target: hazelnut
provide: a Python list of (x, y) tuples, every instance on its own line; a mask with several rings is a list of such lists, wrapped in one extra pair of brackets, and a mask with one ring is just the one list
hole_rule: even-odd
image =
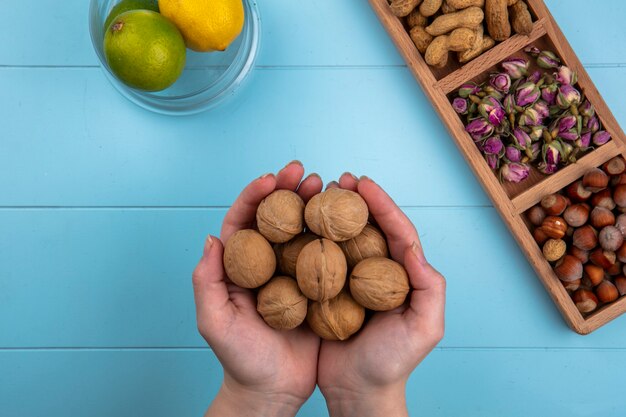
[(622, 270), (622, 264), (620, 261), (616, 261), (610, 268), (605, 271), (607, 275), (614, 276), (621, 274)]
[(320, 337), (327, 340), (346, 340), (360, 329), (365, 319), (365, 309), (361, 306), (352, 298), (348, 292), (342, 291), (336, 297), (326, 301), (320, 302), (312, 302), (309, 307), (307, 315), (307, 321), (311, 329)]
[(374, 257), (365, 259), (357, 264), (351, 273), (349, 282), (351, 295), (358, 303), (366, 308), (376, 311), (386, 311), (391, 310), (403, 304), (410, 289), (408, 276), (402, 265), (390, 259), (381, 257)]
[(589, 286), (595, 286), (599, 284), (603, 280), (605, 275), (604, 270), (600, 267), (596, 265), (590, 264), (586, 264), (583, 268), (584, 272), (584, 276), (589, 282)]
[(573, 256), (569, 255), (565, 255), (557, 262), (554, 268), (554, 272), (561, 281), (567, 282), (576, 280), (582, 278), (583, 272), (583, 268), (582, 264), (579, 259)]
[(527, 217), (530, 223), (535, 226), (541, 226), (542, 223), (546, 216), (546, 212), (545, 211), (540, 205), (536, 205), (529, 209), (527, 213)]
[(621, 156), (616, 156), (602, 165), (602, 169), (610, 176), (614, 176), (622, 174), (626, 169), (626, 163)]
[(568, 250), (568, 253), (573, 256), (577, 257), (583, 264), (587, 263), (589, 259), (589, 252), (585, 250), (583, 250), (577, 247), (572, 245)]
[(575, 291), (579, 288), (580, 288), (582, 280), (581, 279), (577, 279), (579, 280), (576, 280), (568, 282), (562, 282), (564, 286), (567, 291)]
[(594, 249), (597, 245), (598, 242), (597, 233), (593, 227), (589, 225), (582, 226), (583, 227), (576, 229), (573, 235), (572, 240), (572, 244), (576, 247), (583, 250), (588, 251)]
[(590, 200), (591, 205), (595, 207), (603, 207), (609, 210), (613, 210), (616, 206), (616, 205), (612, 197), (611, 189), (606, 189), (602, 190), (592, 196)]
[(349, 268), (353, 268), (357, 264), (364, 259), (374, 257), (388, 257), (388, 250), (386, 241), (382, 232), (372, 225), (368, 224), (359, 235), (349, 240), (338, 243), (346, 257), (347, 263)]
[(544, 245), (542, 250), (545, 258), (550, 262), (556, 261), (562, 257), (565, 254), (567, 246), (564, 240), (558, 239), (549, 239)]
[(551, 238), (556, 239), (560, 239), (564, 237), (568, 227), (566, 223), (562, 218), (555, 216), (549, 216), (544, 219), (541, 228), (544, 233)]
[(315, 240), (319, 238), (315, 235), (307, 232), (299, 235), (287, 242), (275, 245), (274, 248), (276, 253), (277, 263), (277, 268), (281, 273), (296, 278), (296, 264), (298, 256), (303, 247)]
[(257, 231), (249, 229), (244, 229), (233, 234), (227, 242), (225, 246), (223, 258), (225, 271), (227, 275), (234, 284), (244, 288), (256, 288), (264, 284), (273, 276), (276, 265), (276, 260), (274, 252), (268, 241)]
[(536, 228), (533, 232), (533, 237), (539, 246), (542, 246), (549, 238), (549, 236), (540, 228)]
[(606, 226), (613, 225), (615, 224), (615, 215), (610, 210), (603, 207), (596, 207), (591, 211), (590, 218), (590, 223), (594, 228), (600, 229)]
[(337, 244), (325, 238), (321, 238), (313, 241), (303, 247), (297, 259), (296, 268), (296, 276), (298, 284), (302, 292), (310, 299), (316, 301), (325, 301), (336, 296), (342, 289), (346, 281), (347, 267), (345, 256)]
[(608, 186), (609, 181), (609, 177), (605, 172), (598, 168), (593, 168), (584, 174), (582, 181), (585, 188), (594, 193), (598, 192), (604, 189)]
[(295, 328), (301, 324), (306, 317), (307, 311), (307, 300), (300, 290), (296, 282), (293, 278), (282, 276), (276, 276), (261, 288), (257, 296), (257, 310), (267, 324), (273, 328), (281, 330), (290, 330)]
[(622, 184), (626, 184), (626, 173), (622, 173), (622, 174), (615, 176), (611, 178), (611, 185), (614, 186), (620, 185)]
[(571, 184), (567, 187), (566, 192), (571, 201), (577, 203), (584, 202), (592, 196), (592, 192), (586, 189), (583, 185), (581, 179)]
[(609, 281), (604, 280), (596, 287), (595, 292), (597, 297), (600, 302), (605, 303), (609, 303), (615, 301), (619, 298), (619, 294), (617, 289), (615, 285)]
[(620, 214), (617, 218), (615, 222), (615, 227), (617, 227), (625, 238), (626, 238), (626, 214)]
[(330, 188), (325, 191), (312, 197), (305, 207), (305, 221), (310, 230), (316, 234), (336, 242), (350, 239), (359, 235), (367, 223), (368, 217), (368, 211), (367, 204), (359, 194), (355, 192), (343, 189), (335, 188)]
[(598, 299), (592, 291), (585, 289), (581, 288), (575, 291), (572, 297), (575, 304), (577, 308), (580, 312), (584, 314), (589, 313), (593, 311), (597, 308), (598, 303)]
[(616, 261), (616, 256), (615, 252), (603, 250), (602, 248), (597, 248), (591, 252), (589, 258), (592, 263), (606, 270), (610, 269)]
[(624, 239), (620, 231), (614, 226), (605, 226), (599, 233), (598, 238), (600, 245), (604, 250), (611, 251), (616, 251), (623, 245)]
[(590, 210), (588, 205), (583, 203), (580, 203), (569, 206), (564, 212), (563, 217), (569, 226), (575, 227), (579, 227), (584, 225), (587, 221), (589, 217)]
[(567, 206), (567, 201), (565, 197), (559, 194), (549, 194), (551, 195), (544, 196), (541, 201), (541, 206), (545, 211), (547, 215), (553, 216), (557, 216), (561, 215)]
[(620, 296), (622, 296), (626, 294), (626, 277), (622, 275), (614, 278), (614, 283), (618, 291)]
[(260, 202), (256, 215), (257, 226), (261, 234), (269, 241), (275, 243), (280, 243), (288, 241), (303, 231), (303, 223), (304, 203), (298, 194), (289, 190), (276, 190)]
[(626, 262), (626, 242), (624, 242), (616, 252), (616, 256), (619, 261), (622, 262)]
[(626, 207), (626, 185), (618, 185), (614, 188), (613, 195), (613, 199), (616, 205), (622, 208)]

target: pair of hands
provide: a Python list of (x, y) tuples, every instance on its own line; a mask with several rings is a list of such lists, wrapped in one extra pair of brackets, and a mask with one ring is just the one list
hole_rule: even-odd
[(269, 174), (255, 180), (244, 189), (225, 217), (220, 239), (208, 236), (202, 257), (193, 274), (193, 283), (199, 331), (211, 347), (224, 368), (224, 380), (220, 391), (207, 412), (206, 416), (294, 416), (318, 385), (327, 402), (330, 415), (336, 417), (352, 415), (367, 416), (406, 416), (405, 385), (411, 372), (443, 338), (444, 324), (445, 280), (425, 259), (416, 230), (410, 221), (385, 192), (371, 180), (364, 177), (359, 180), (347, 173), (327, 187), (339, 187), (358, 192), (366, 201), (371, 214), (386, 235), (391, 257), (405, 266), (412, 286), (408, 304), (395, 310), (374, 314), (361, 331), (346, 342), (322, 341), (305, 325), (291, 331), (278, 331), (267, 326), (257, 312), (254, 294), (229, 282), (223, 268), (223, 244), (238, 230), (252, 227), (259, 202), (276, 189), (289, 189), (297, 192), (305, 202), (322, 190), (323, 184), (319, 176), (312, 174), (303, 180), (304, 167), (295, 160), (275, 175)]

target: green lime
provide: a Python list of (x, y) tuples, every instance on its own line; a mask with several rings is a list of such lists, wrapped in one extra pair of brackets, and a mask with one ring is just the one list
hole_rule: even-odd
[(153, 11), (143, 10), (134, 10), (123, 13), (113, 20), (104, 37), (104, 51), (107, 63), (114, 74), (127, 85), (139, 89), (149, 91), (160, 91), (172, 85), (178, 78), (184, 69), (186, 57), (186, 48), (182, 35), (174, 24), (160, 14)]
[(123, 13), (127, 11), (140, 9), (151, 10), (157, 12), (159, 12), (158, 0), (123, 0), (113, 7), (106, 20), (104, 26), (104, 31), (109, 27), (111, 22), (118, 16)]

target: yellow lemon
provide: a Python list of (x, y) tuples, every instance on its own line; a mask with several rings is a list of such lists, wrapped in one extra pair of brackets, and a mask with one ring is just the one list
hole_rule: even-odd
[(244, 8), (241, 0), (159, 0), (159, 7), (161, 14), (171, 20), (180, 30), (188, 48), (200, 52), (223, 51), (238, 37), (242, 30), (244, 22)]

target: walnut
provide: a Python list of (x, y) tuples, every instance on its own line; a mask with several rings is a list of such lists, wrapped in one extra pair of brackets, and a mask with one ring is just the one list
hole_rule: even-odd
[(268, 240), (275, 243), (280, 243), (288, 241), (303, 231), (304, 223), (303, 219), (304, 207), (304, 203), (298, 194), (292, 191), (286, 190), (276, 190), (266, 197), (260, 204), (257, 210), (256, 216), (257, 226), (261, 234)]
[(324, 339), (329, 340), (346, 340), (360, 329), (364, 321), (365, 315), (365, 309), (356, 302), (346, 291), (342, 291), (335, 298), (322, 302), (312, 302), (309, 307), (307, 315), (307, 321), (312, 330), (318, 335)]
[(348, 240), (360, 234), (367, 223), (368, 215), (368, 211), (367, 204), (359, 194), (355, 192), (347, 190), (335, 188), (331, 188), (323, 192), (312, 197), (306, 206), (305, 211), (305, 220), (309, 229), (316, 234), (327, 238), (336, 242)]
[(318, 236), (308, 232), (299, 235), (287, 242), (274, 245), (277, 261), (277, 268), (281, 273), (296, 278), (296, 266), (297, 258), (303, 247), (314, 240), (318, 239)]
[(350, 291), (355, 300), (361, 305), (369, 309), (376, 311), (386, 311), (391, 310), (403, 304), (410, 289), (409, 284), (408, 276), (402, 265), (390, 259), (379, 257), (375, 257), (366, 259), (357, 264), (351, 273), (349, 281)]
[(225, 270), (227, 275), (234, 284), (244, 288), (255, 288), (264, 284), (273, 276), (276, 265), (276, 259), (272, 248), (268, 241), (257, 231), (249, 229), (244, 229), (233, 234), (226, 244), (223, 257)]
[(372, 257), (388, 257), (388, 250), (386, 241), (384, 235), (375, 227), (368, 224), (359, 235), (349, 240), (338, 243), (346, 257), (349, 268), (353, 268), (357, 264), (364, 259)]
[(293, 278), (282, 276), (276, 276), (269, 281), (266, 285), (261, 288), (257, 296), (257, 310), (267, 324), (273, 328), (280, 330), (290, 330), (295, 328), (303, 322), (307, 313), (307, 300), (300, 290), (296, 282)]
[(297, 259), (296, 268), (296, 276), (298, 284), (303, 293), (310, 299), (317, 301), (324, 301), (336, 296), (341, 290), (345, 284), (347, 271), (347, 265), (345, 257), (337, 244), (327, 239), (321, 238), (308, 243), (301, 251)]

